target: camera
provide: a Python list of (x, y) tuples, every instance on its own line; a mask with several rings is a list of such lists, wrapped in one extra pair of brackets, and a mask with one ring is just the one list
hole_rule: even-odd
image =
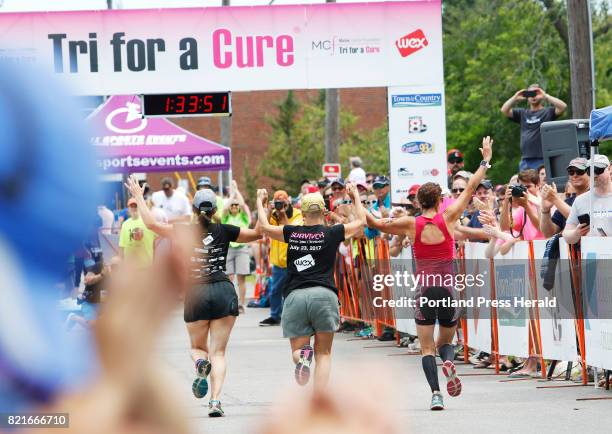
[(515, 198), (523, 197), (527, 191), (526, 187), (522, 185), (514, 185), (511, 187), (511, 191), (512, 197), (517, 197)]
[(282, 201), (274, 201), (274, 208), (279, 211), (281, 211), (284, 207), (285, 203)]
[(533, 90), (527, 90), (522, 92), (522, 96), (526, 98), (533, 97), (535, 97), (537, 94), (537, 92)]

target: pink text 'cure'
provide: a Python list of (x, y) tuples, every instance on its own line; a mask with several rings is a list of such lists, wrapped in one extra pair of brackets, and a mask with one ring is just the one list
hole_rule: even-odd
[(288, 35), (280, 35), (275, 38), (269, 35), (261, 36), (233, 36), (230, 30), (222, 28), (214, 31), (212, 35), (213, 43), (213, 60), (216, 67), (224, 69), (229, 68), (235, 65), (239, 68), (265, 67), (265, 63), (266, 57), (273, 57), (277, 65), (285, 67), (293, 65), (294, 61), (294, 45), (293, 38)]

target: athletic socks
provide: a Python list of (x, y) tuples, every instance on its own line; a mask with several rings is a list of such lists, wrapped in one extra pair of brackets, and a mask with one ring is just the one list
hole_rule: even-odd
[(422, 357), (422, 364), (425, 375), (432, 391), (433, 392), (440, 390), (438, 379), (438, 375), (436, 363), (435, 356), (431, 355), (427, 355)]
[(440, 357), (443, 361), (453, 361), (454, 359), (454, 347), (450, 344), (443, 344), (438, 350)]

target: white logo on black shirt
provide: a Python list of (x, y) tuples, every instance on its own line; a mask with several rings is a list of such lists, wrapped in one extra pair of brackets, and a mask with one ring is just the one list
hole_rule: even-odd
[(298, 272), (300, 272), (307, 269), (312, 267), (315, 265), (315, 261), (311, 254), (302, 257), (295, 260), (294, 264)]
[(211, 235), (208, 235), (207, 237), (203, 239), (203, 244), (205, 245), (209, 245), (214, 239), (215, 238)]

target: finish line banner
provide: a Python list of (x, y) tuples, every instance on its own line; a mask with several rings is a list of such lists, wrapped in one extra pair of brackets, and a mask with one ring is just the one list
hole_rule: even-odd
[(173, 93), (203, 91), (237, 91), (314, 88), (381, 87), (443, 83), (441, 0), (405, 2), (280, 6), (90, 11), (35, 13), (0, 13), (0, 61), (40, 65), (66, 80), (76, 94), (99, 95)]

